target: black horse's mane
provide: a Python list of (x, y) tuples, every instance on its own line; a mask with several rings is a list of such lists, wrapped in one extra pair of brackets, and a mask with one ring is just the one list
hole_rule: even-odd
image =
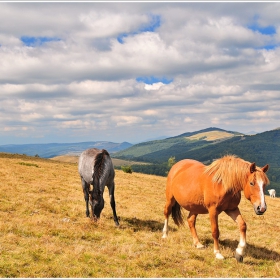
[(93, 181), (95, 193), (98, 197), (99, 196), (101, 195), (101, 191), (99, 185), (99, 180), (102, 176), (104, 168), (105, 155), (109, 156), (108, 150), (102, 149), (101, 152), (96, 155), (94, 163)]
[(104, 149), (102, 149), (101, 152), (96, 155), (94, 163), (94, 176), (95, 176), (99, 179), (101, 177), (104, 165), (103, 162), (104, 164), (105, 155), (109, 155), (108, 151)]

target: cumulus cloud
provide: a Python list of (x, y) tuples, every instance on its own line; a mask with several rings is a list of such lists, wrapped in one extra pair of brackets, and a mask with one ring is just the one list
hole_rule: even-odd
[(0, 144), (38, 142), (104, 140), (137, 142), (163, 135), (171, 136), (212, 126), (243, 132), (252, 131), (262, 131), (278, 127), (280, 107), (279, 81), (280, 67), (280, 3), (224, 3), (220, 2), (200, 3), (189, 2), (181, 3), (152, 3), (50, 2), (46, 3), (30, 2), (9, 3), (4, 1), (0, 6), (0, 15), (3, 23), (0, 30), (0, 129), (1, 133)]

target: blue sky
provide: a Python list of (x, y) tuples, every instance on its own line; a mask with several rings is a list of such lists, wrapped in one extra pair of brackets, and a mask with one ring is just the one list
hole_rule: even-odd
[(147, 84), (149, 84), (160, 83), (160, 82), (164, 84), (169, 84), (174, 80), (172, 79), (168, 79), (164, 77), (159, 77), (150, 76), (146, 77), (137, 77), (136, 80), (137, 82), (141, 82)]
[(23, 36), (20, 38), (24, 45), (32, 47), (40, 46), (44, 44), (45, 43), (57, 41), (61, 40), (58, 38), (47, 37), (43, 37), (37, 36), (39, 37), (27, 36)]
[(124, 38), (135, 35), (145, 32), (156, 32), (156, 29), (160, 27), (161, 21), (161, 19), (159, 15), (155, 15), (151, 14), (149, 15), (148, 16), (148, 22), (139, 27), (138, 30), (127, 33), (120, 34), (117, 38), (118, 42), (122, 44), (124, 43)]
[(214, 127), (246, 133), (261, 132), (279, 127), (280, 107), (279, 77), (280, 73), (280, 2), (176, 2), (104, 2), (20, 2), (0, 2), (1, 29), (0, 34), (0, 145), (9, 144), (97, 141), (130, 142), (134, 143), (163, 136), (173, 136), (210, 127)]
[[(272, 40), (275, 34), (276, 36), (277, 32), (276, 27), (272, 25), (264, 26), (260, 26), (257, 22), (252, 25), (249, 25), (248, 28), (253, 31), (255, 32), (259, 32), (261, 34), (266, 35), (270, 37), (271, 37)], [(263, 49), (270, 50), (274, 49), (279, 46), (279, 43), (274, 43), (276, 44), (266, 44), (260, 47), (259, 48), (259, 49)]]

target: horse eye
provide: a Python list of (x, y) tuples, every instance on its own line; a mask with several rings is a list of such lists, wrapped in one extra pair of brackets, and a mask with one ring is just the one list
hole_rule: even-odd
[(253, 186), (254, 186), (254, 182), (250, 182), (250, 185)]

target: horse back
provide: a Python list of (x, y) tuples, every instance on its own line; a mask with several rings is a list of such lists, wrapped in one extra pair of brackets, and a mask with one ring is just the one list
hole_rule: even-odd
[(100, 150), (96, 148), (91, 148), (82, 152), (79, 158), (78, 166), (78, 170), (81, 177), (88, 183), (92, 183), (95, 165), (96, 160), (99, 155), (103, 152), (104, 159), (103, 164), (106, 171), (103, 177), (101, 178), (107, 182), (108, 180), (113, 181), (114, 179), (115, 174), (113, 164), (109, 154), (106, 150)]

